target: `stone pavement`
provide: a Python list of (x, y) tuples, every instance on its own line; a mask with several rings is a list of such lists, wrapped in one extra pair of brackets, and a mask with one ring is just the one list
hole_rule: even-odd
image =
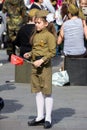
[[(15, 66), (7, 62), (7, 56), (5, 50), (0, 50), (0, 63), (2, 63), (0, 66), (0, 97), (4, 98), (5, 106), (3, 109), (0, 113), (0, 130), (42, 130), (44, 129), (43, 126), (29, 127), (27, 125), (27, 121), (33, 119), (36, 115), (35, 95), (30, 93), (32, 92), (31, 91), (30, 84), (18, 83), (13, 82), (15, 75)], [(87, 130), (87, 86), (65, 86), (63, 87), (53, 86), (53, 92), (54, 104), (52, 117), (53, 121), (53, 127), (50, 129), (55, 130)], [(61, 58), (57, 57), (58, 58), (53, 59), (53, 72), (58, 70), (59, 69), (62, 62)], [(10, 81), (8, 80), (12, 81), (10, 83), (6, 83), (6, 81)]]

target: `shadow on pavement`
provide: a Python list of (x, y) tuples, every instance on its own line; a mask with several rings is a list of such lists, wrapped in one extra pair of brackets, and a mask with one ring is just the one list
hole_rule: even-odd
[(18, 103), (18, 100), (10, 100), (4, 99), (4, 103), (5, 105), (2, 111), (1, 110), (2, 115), (4, 113), (12, 113), (21, 109), (24, 105)]
[(12, 90), (16, 88), (12, 82), (12, 84), (10, 83), (11, 84), (6, 84), (0, 85), (0, 91), (8, 90)]
[(53, 119), (53, 125), (61, 121), (62, 119), (63, 121), (63, 118), (69, 117), (73, 115), (74, 113), (75, 115), (75, 110), (71, 108), (59, 108), (61, 109), (54, 110), (52, 115)]
[(0, 115), (0, 120), (2, 120), (8, 118), (7, 116)]

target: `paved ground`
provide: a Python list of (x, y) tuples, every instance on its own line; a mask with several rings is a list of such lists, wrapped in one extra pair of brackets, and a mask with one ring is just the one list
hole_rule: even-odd
[[(20, 83), (10, 82), (12, 83), (6, 83), (6, 81), (11, 81), (15, 80), (15, 66), (7, 62), (7, 56), (5, 52), (5, 50), (0, 50), (0, 63), (3, 63), (1, 64), (0, 65), (0, 97), (4, 97), (3, 98), (5, 102), (5, 106), (4, 108), (0, 113), (0, 130), (43, 130), (43, 126), (32, 127), (28, 127), (27, 125), (27, 121), (30, 120), (36, 116), (36, 110), (35, 99), (35, 95), (33, 94), (31, 94), (30, 84)], [(52, 117), (53, 119), (53, 127), (50, 129), (55, 130), (87, 130), (87, 86), (67, 86), (63, 87), (53, 86), (53, 90), (54, 104)], [(62, 64), (62, 60), (58, 57), (53, 60), (53, 72), (58, 70), (61, 64)]]

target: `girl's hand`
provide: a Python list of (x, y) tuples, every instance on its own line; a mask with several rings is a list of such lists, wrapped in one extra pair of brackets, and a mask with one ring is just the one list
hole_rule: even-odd
[(43, 59), (39, 59), (41, 60), (37, 60), (33, 62), (33, 64), (36, 68), (42, 66), (40, 65), (44, 62)]
[(27, 58), (31, 57), (29, 53), (26, 53), (22, 56), (24, 56), (24, 58), (29, 59)]

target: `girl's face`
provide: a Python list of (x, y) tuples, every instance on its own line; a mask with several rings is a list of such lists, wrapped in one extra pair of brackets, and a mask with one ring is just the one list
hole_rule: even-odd
[(40, 31), (47, 27), (48, 26), (48, 22), (45, 21), (40, 18), (36, 18), (35, 21), (36, 30), (39, 31)]

